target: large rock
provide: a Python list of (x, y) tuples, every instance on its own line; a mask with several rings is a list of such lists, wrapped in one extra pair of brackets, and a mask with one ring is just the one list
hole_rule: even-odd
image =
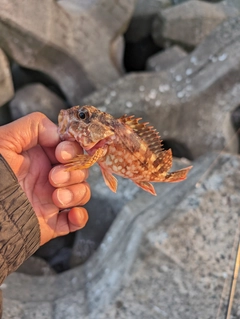
[(91, 95), (84, 100), (84, 104), (92, 104), (116, 116), (121, 116), (125, 113), (142, 117), (156, 127), (163, 139), (174, 139), (186, 144), (195, 158), (209, 150), (228, 150), (232, 152), (238, 152), (238, 141), (231, 122), (231, 114), (235, 108), (239, 106), (240, 96), (240, 39), (240, 17), (225, 22), (209, 35), (201, 45), (175, 67), (164, 72), (130, 74), (112, 84), (108, 87)]
[(179, 5), (160, 11), (153, 24), (153, 30), (152, 35), (154, 40), (159, 46), (163, 46), (170, 42), (180, 44), (188, 48), (192, 48), (197, 46), (215, 27), (228, 18), (238, 16), (240, 12), (236, 7), (220, 4), (212, 4), (201, 1), (195, 0), (189, 2), (185, 2)]
[(55, 0), (32, 1), (24, 0), (20, 2), (3, 0), (0, 3), (0, 45), (16, 62), (22, 66), (44, 72), (57, 82), (72, 105), (78, 103), (84, 95), (92, 91), (95, 87), (99, 87), (117, 79), (120, 75), (121, 55), (116, 48), (122, 48), (117, 39), (125, 30), (134, 8), (135, 0), (120, 0), (113, 3), (112, 0), (73, 1)]
[[(142, 191), (122, 209), (95, 255), (85, 264), (62, 274), (45, 278), (33, 277), (15, 273), (9, 276), (3, 285), (4, 303), (4, 319), (9, 319), (13, 317), (29, 319), (34, 317), (45, 318), (72, 319), (81, 318), (90, 319), (121, 318), (171, 318), (175, 319), (224, 318), (239, 234), (239, 212), (240, 198), (237, 193), (240, 186), (240, 157), (232, 155), (212, 153), (199, 159), (190, 173), (188, 179), (180, 184), (156, 183), (157, 198)], [(234, 303), (233, 314), (237, 313), (238, 303)], [(236, 300), (240, 297), (238, 284)], [(185, 163), (178, 163), (177, 168)]]
[(37, 111), (44, 113), (47, 116), (54, 122), (57, 123), (58, 115), (61, 109), (66, 108), (67, 104), (58, 96), (53, 92), (52, 92), (43, 85), (38, 83), (34, 84), (30, 84), (25, 86), (17, 91), (14, 97), (10, 103), (10, 108), (13, 120), (17, 119), (32, 112)]
[[(97, 270), (98, 263), (92, 275), (93, 281), (88, 288), (88, 294), (92, 307), (101, 304), (102, 308), (96, 309), (91, 318), (95, 315), (98, 319), (111, 318), (150, 318), (157, 319), (161, 318), (186, 319), (211, 318), (225, 319), (225, 317), (239, 237), (239, 209), (240, 199), (236, 192), (240, 184), (240, 157), (227, 154), (209, 154), (195, 163), (193, 171), (188, 180), (180, 185), (166, 188), (162, 185), (157, 185), (158, 199), (150, 203), (147, 199), (146, 194), (141, 194), (124, 208), (114, 226), (113, 231), (108, 234), (116, 244), (116, 248), (105, 240), (105, 258), (111, 258), (111, 262), (103, 259), (97, 259), (106, 273), (104, 280)], [(238, 281), (232, 313), (234, 319), (239, 317), (238, 301), (240, 297), (240, 285)], [(98, 255), (93, 258), (91, 266), (96, 262)], [(111, 246), (113, 257), (109, 252)]]
[(7, 102), (13, 97), (14, 93), (14, 91), (12, 79), (9, 64), (7, 58), (3, 51), (0, 48), (0, 106), (4, 105)]
[(187, 54), (182, 48), (176, 45), (175, 45), (171, 47), (154, 55), (153, 55), (147, 60), (146, 69), (149, 71), (160, 71), (164, 70), (169, 69), (182, 60)]

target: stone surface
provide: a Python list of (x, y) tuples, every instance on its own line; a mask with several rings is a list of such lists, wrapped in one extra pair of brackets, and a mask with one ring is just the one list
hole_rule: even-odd
[(58, 114), (60, 110), (66, 108), (67, 104), (58, 96), (53, 92), (52, 92), (43, 85), (38, 83), (34, 84), (30, 84), (25, 86), (17, 91), (14, 97), (10, 103), (10, 108), (12, 116), (14, 120), (35, 111), (38, 111), (43, 113), (50, 118), (53, 122), (57, 123)]
[(37, 276), (47, 276), (55, 274), (55, 272), (45, 260), (41, 258), (34, 256), (32, 256), (24, 262), (17, 270), (17, 272), (23, 273), (28, 275)]
[(149, 36), (151, 32), (153, 20), (156, 15), (158, 11), (171, 5), (171, 0), (147, 0), (149, 1), (141, 0), (137, 0), (134, 12), (127, 30), (125, 34), (125, 38), (127, 42), (131, 42), (135, 43)]
[(174, 67), (169, 70), (160, 72), (138, 73), (128, 75), (109, 86), (89, 96), (84, 100), (84, 104), (92, 104), (116, 116), (121, 116), (125, 113), (142, 117), (156, 127), (163, 139), (174, 139), (187, 145), (192, 153), (194, 158), (211, 150), (228, 150), (232, 152), (238, 152), (238, 141), (231, 122), (231, 113), (239, 105), (240, 97), (240, 75), (239, 71), (240, 65), (240, 17), (231, 19), (222, 24), (198, 46), (199, 47)]
[(229, 18), (238, 16), (240, 12), (236, 7), (219, 4), (213, 4), (202, 1), (194, 0), (189, 2), (185, 2), (179, 5), (160, 11), (158, 16), (154, 19), (152, 35), (154, 40), (159, 46), (163, 46), (170, 42), (180, 44), (188, 48), (196, 47), (204, 38), (214, 30), (216, 26), (220, 24), (225, 20)]
[(98, 165), (94, 165), (94, 166), (90, 168), (90, 175), (88, 179), (92, 192), (92, 197), (98, 201), (102, 201), (102, 200), (106, 201), (106, 204), (110, 206), (109, 210), (116, 216), (125, 204), (129, 201), (133, 199), (139, 190), (139, 189), (131, 180), (123, 178), (117, 175), (118, 185), (117, 192), (115, 193), (111, 192), (105, 183)]
[(58, 237), (53, 239), (42, 246), (35, 252), (34, 256), (37, 256), (47, 261), (52, 268), (58, 273), (60, 273), (69, 269), (70, 265), (71, 249), (74, 241), (75, 233), (70, 233), (67, 235)]
[(25, 68), (18, 65), (17, 63), (13, 62), (11, 65), (11, 70), (14, 86), (15, 92), (24, 86), (25, 86), (29, 84), (38, 83), (42, 84), (60, 97), (65, 100), (65, 97), (61, 90), (56, 82), (53, 81), (50, 77), (43, 73), (39, 71), (34, 70)]
[(2, 50), (0, 48), (0, 107), (10, 100), (13, 96), (14, 95), (14, 91), (12, 79), (10, 70), (9, 63), (6, 56)]
[(146, 68), (146, 70), (151, 71), (160, 71), (164, 70), (169, 69), (182, 60), (188, 54), (180, 47), (175, 45), (150, 57), (147, 61)]
[[(218, 309), (224, 285), (228, 285), (224, 295), (223, 306), (226, 301), (236, 252), (235, 241), (239, 235), (239, 198), (236, 192), (239, 186), (239, 177), (238, 168), (240, 164), (239, 157), (226, 154), (216, 158), (217, 154), (213, 154), (202, 158), (194, 164), (194, 168), (188, 180), (180, 185), (170, 185), (156, 184), (158, 198), (149, 201), (147, 193), (142, 193), (133, 201), (124, 207), (104, 241), (99, 253), (94, 256), (88, 265), (88, 276), (92, 276), (93, 282), (88, 284), (88, 296), (95, 311), (90, 318), (164, 318), (164, 314), (168, 318), (208, 318), (217, 316), (218, 310), (223, 318), (225, 309)], [(101, 307), (96, 309), (97, 300)], [(112, 307), (106, 307), (112, 300)], [(96, 314), (103, 312), (102, 316)], [(215, 166), (211, 165), (215, 160)]]
[(223, 0), (221, 3), (221, 5), (229, 7), (233, 7), (238, 9), (239, 11), (240, 9), (240, 4), (239, 0)]
[(133, 199), (140, 190), (132, 181), (122, 178), (118, 176), (118, 189), (117, 193), (110, 192), (105, 183), (98, 165), (95, 165), (90, 168), (90, 175), (87, 182), (90, 184), (92, 196), (90, 201), (84, 206), (87, 208), (89, 215), (89, 219), (87, 225), (82, 229), (77, 232), (75, 238), (70, 261), (71, 268), (83, 263), (96, 251), (108, 230), (119, 212), (127, 202)]
[[(70, 263), (72, 268), (83, 263), (91, 256), (93, 252), (97, 249), (115, 218), (117, 212), (114, 211), (113, 205), (114, 201), (107, 200), (105, 196), (97, 198), (95, 191), (90, 201), (85, 205), (89, 215), (89, 219), (87, 225), (76, 233), (74, 243), (72, 250)], [(96, 181), (95, 179), (95, 184), (99, 185), (98, 177)]]
[[(87, 318), (91, 319), (118, 318), (171, 318), (175, 319), (224, 318), (239, 233), (239, 211), (240, 199), (238, 195), (240, 184), (240, 157), (235, 155), (211, 153), (196, 161), (187, 181), (177, 184), (156, 184), (157, 198), (142, 191), (130, 202), (125, 206), (117, 217), (96, 254), (84, 265), (57, 276), (41, 277), (32, 277), (16, 273), (9, 276), (2, 287), (4, 296), (4, 318), (10, 319), (9, 312), (24, 314), (26, 319), (33, 318), (33, 313), (40, 318), (44, 308), (48, 313), (49, 318)], [(238, 303), (234, 302), (233, 318), (237, 319)], [(187, 164), (178, 161), (174, 169)], [(240, 299), (238, 282), (237, 287), (236, 301)]]
[(30, 2), (26, 0), (19, 2), (15, 0), (11, 2), (4, 0), (0, 2), (0, 47), (20, 65), (32, 69), (38, 70), (45, 73), (58, 83), (71, 104), (79, 103), (83, 96), (92, 91), (95, 87), (99, 87), (117, 79), (120, 75), (116, 65), (121, 65), (120, 61), (116, 62), (122, 54), (116, 53), (114, 42), (125, 30), (134, 8), (135, 0), (120, 0), (114, 3), (112, 0), (70, 1), (63, 0), (59, 1), (52, 0), (34, 1)]

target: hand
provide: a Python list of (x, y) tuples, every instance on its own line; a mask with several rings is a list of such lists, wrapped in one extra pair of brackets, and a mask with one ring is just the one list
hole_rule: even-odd
[[(41, 113), (35, 112), (9, 124), (0, 127), (0, 152), (13, 170), (21, 186), (29, 200), (35, 212), (39, 222), (41, 234), (41, 245), (53, 238), (75, 231), (85, 226), (88, 219), (88, 215), (86, 209), (78, 206), (83, 205), (90, 199), (90, 190), (89, 186), (85, 181), (88, 175), (87, 170), (79, 170), (67, 172), (61, 163), (65, 163), (77, 155), (83, 153), (79, 144), (75, 142), (60, 142), (56, 125), (49, 120), (46, 116)], [(63, 209), (71, 207), (66, 211)]]

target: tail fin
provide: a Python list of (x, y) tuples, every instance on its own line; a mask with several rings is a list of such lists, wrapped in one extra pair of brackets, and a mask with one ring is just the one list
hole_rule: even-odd
[(173, 172), (170, 173), (165, 176), (165, 178), (164, 182), (177, 182), (185, 180), (187, 177), (187, 175), (189, 171), (192, 167), (193, 166), (189, 166), (189, 167)]

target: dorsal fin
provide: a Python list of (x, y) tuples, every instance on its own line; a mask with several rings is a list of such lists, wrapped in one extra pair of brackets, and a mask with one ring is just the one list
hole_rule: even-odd
[(162, 141), (159, 135), (159, 134), (153, 126), (148, 126), (149, 122), (139, 123), (139, 121), (143, 118), (135, 118), (134, 115), (129, 116), (125, 114), (125, 115), (118, 119), (121, 121), (121, 122), (129, 126), (148, 146), (150, 151), (157, 155), (158, 154), (164, 150), (163, 148)]

